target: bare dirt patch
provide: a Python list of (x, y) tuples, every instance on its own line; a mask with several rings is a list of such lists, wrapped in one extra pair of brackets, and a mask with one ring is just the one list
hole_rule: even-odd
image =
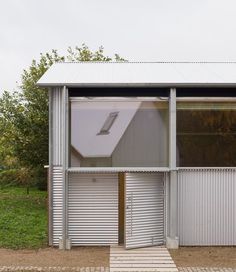
[(177, 250), (169, 250), (171, 255), (175, 262), (178, 267), (225, 267), (236, 268), (236, 247), (181, 247)]
[(105, 267), (109, 266), (109, 257), (110, 247), (76, 247), (69, 251), (65, 251), (54, 248), (47, 248), (36, 250), (20, 250), (0, 249), (0, 266), (28, 266), (47, 267), (52, 266), (75, 267), (96, 267), (101, 266)]

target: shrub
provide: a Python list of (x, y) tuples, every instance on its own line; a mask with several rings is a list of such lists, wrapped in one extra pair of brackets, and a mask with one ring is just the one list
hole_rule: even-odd
[(18, 168), (16, 169), (10, 169), (4, 170), (0, 172), (0, 184), (1, 188), (12, 186), (23, 186), (29, 188), (30, 186), (34, 186), (35, 182), (33, 176), (33, 171), (27, 168)]

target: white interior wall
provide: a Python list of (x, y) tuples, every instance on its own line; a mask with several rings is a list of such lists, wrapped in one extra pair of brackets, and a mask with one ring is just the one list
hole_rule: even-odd
[(154, 102), (146, 102), (145, 105), (149, 104), (151, 106), (149, 110), (140, 108), (137, 112), (115, 149), (112, 155), (112, 166), (117, 167), (127, 166), (132, 167), (164, 167), (168, 166), (168, 111), (163, 109), (159, 111), (151, 105)]

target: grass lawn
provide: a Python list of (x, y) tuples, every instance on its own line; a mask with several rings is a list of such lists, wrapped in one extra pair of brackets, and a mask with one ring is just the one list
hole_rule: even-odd
[(4, 189), (0, 190), (0, 247), (16, 249), (29, 248), (38, 248), (43, 247), (47, 245), (47, 200), (46, 202), (47, 193), (36, 189), (31, 189), (29, 195), (26, 194), (26, 189), (24, 188), (9, 187)]

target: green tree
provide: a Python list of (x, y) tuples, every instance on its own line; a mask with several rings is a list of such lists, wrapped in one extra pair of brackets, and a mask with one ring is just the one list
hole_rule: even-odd
[[(113, 58), (105, 55), (103, 47), (99, 47), (99, 49), (95, 51), (90, 50), (87, 45), (82, 44), (82, 46), (73, 48), (69, 47), (67, 56), (60, 56), (56, 50), (53, 50), (49, 53), (41, 54), (39, 61), (33, 60), (29, 68), (23, 71), (22, 78), (21, 91), (12, 93), (4, 92), (0, 101), (0, 141), (2, 145), (0, 152), (0, 158), (4, 164), (4, 159), (7, 155), (17, 160), (18, 166), (25, 169), (30, 169), (30, 173), (34, 173), (34, 179), (40, 184), (46, 186), (45, 177), (43, 166), (48, 164), (48, 90), (36, 86), (36, 83), (52, 64), (57, 62), (72, 61), (125, 61), (116, 53)], [(9, 154), (6, 154), (7, 149)]]

